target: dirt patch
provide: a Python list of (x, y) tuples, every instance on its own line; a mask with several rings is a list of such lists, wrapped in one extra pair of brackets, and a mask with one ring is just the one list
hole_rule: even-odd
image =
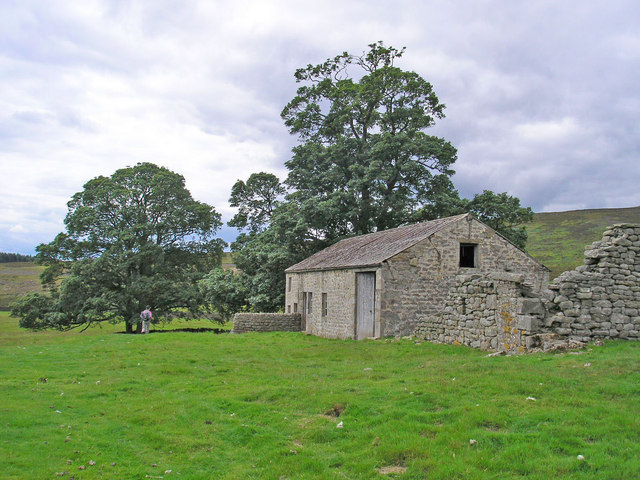
[(384, 466), (386, 467), (381, 467), (377, 469), (378, 473), (382, 475), (397, 474), (402, 474), (406, 472), (407, 471), (407, 467), (399, 466)]

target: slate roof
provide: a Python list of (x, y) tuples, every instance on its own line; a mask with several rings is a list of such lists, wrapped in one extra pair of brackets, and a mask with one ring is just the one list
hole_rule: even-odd
[(375, 266), (401, 252), (441, 230), (457, 222), (469, 214), (465, 214), (456, 216), (415, 224), (344, 239), (329, 247), (288, 268), (285, 272), (296, 272), (345, 268), (353, 268)]

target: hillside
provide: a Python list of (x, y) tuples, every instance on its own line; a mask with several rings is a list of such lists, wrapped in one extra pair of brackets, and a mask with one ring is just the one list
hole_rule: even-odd
[(527, 244), (527, 251), (536, 259), (551, 269), (551, 278), (554, 278), (564, 271), (572, 269), (583, 263), (583, 255), (585, 246), (600, 239), (607, 226), (618, 223), (640, 223), (640, 206), (628, 208), (577, 210), (573, 211), (546, 213), (536, 213), (534, 222), (528, 225), (529, 238)]
[(10, 263), (0, 263), (0, 310), (8, 310), (9, 304), (16, 300), (19, 296), (32, 292), (39, 291), (41, 287), (39, 276), (44, 268), (32, 262), (12, 262)]

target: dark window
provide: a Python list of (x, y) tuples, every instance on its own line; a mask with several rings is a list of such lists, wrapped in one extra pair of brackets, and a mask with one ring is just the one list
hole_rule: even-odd
[(476, 260), (477, 244), (464, 244), (460, 243), (460, 259), (459, 266), (465, 268), (476, 268)]
[(308, 298), (307, 309), (307, 313), (310, 314), (312, 313), (312, 292), (308, 292)]
[(292, 285), (292, 279), (290, 276), (288, 279), (288, 291), (291, 291)]
[(293, 305), (293, 313), (298, 313), (298, 305), (299, 304), (295, 303)]
[(322, 293), (322, 317), (326, 317), (327, 315), (327, 293)]

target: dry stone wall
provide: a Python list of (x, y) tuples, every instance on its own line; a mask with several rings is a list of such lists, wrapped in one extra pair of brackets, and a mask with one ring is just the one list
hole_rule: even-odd
[(526, 282), (523, 274), (499, 272), (485, 274), (461, 275), (457, 276), (455, 286), (450, 290), (443, 311), (426, 322), (421, 323), (416, 332), (418, 336), (437, 343), (460, 344), (483, 349), (519, 353), (540, 346), (539, 332), (545, 316), (545, 309), (542, 301), (532, 284)]
[(442, 311), (427, 318), (418, 325), (416, 335), (430, 341), (454, 344), (462, 344), (478, 348), (517, 353), (539, 349), (543, 350), (595, 340), (617, 338), (640, 339), (640, 225), (621, 224), (608, 228), (601, 240), (585, 248), (585, 265), (561, 274), (547, 289), (539, 290), (524, 275), (500, 272), (457, 276), (455, 284), (450, 288)]
[(620, 224), (610, 227), (604, 232), (602, 240), (587, 246), (585, 252), (585, 265), (562, 274), (549, 286), (553, 294), (553, 300), (547, 304), (549, 313), (545, 327), (556, 334), (580, 341), (589, 341), (596, 338), (623, 338), (636, 339), (640, 338), (640, 225), (630, 224)]
[(236, 313), (233, 319), (233, 333), (262, 332), (285, 331), (291, 331), (296, 332), (301, 331), (301, 314), (260, 313)]

